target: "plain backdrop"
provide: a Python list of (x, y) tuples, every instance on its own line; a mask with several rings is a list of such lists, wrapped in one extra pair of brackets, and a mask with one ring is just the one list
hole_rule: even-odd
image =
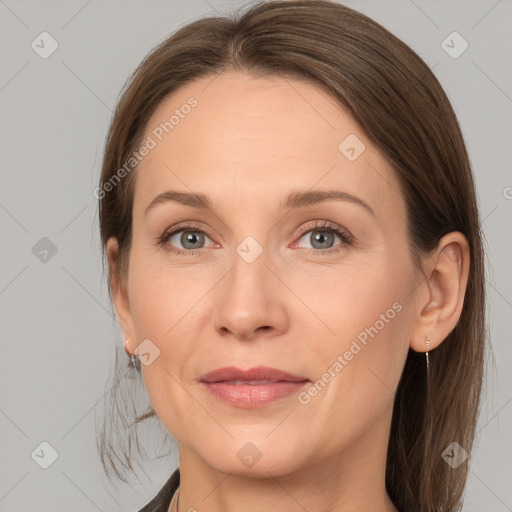
[[(229, 12), (247, 2), (208, 0), (166, 1), (118, 0), (28, 1), (0, 0), (0, 109), (1, 171), (0, 205), (1, 237), (0, 294), (1, 317), (0, 398), (0, 512), (136, 511), (153, 496), (177, 465), (175, 444), (170, 456), (146, 462), (139, 472), (143, 484), (110, 486), (104, 477), (95, 448), (95, 413), (102, 405), (106, 380), (112, 367), (115, 347), (122, 347), (122, 336), (112, 315), (101, 264), (96, 200), (92, 192), (98, 181), (105, 135), (119, 94), (130, 73), (156, 44), (193, 19)], [(495, 360), (489, 363), (476, 447), (468, 482), (464, 511), (504, 512), (512, 510), (511, 462), (512, 430), (511, 342), (512, 292), (511, 254), (512, 174), (512, 76), (511, 61), (512, 35), (512, 2), (508, 0), (392, 0), (355, 0), (342, 2), (372, 17), (412, 47), (433, 70), (449, 96), (461, 124), (475, 174), (487, 255), (488, 326)], [(455, 59), (442, 44), (454, 31), (458, 33), (455, 46), (467, 43), (469, 47)], [(43, 58), (56, 45), (56, 51)]]

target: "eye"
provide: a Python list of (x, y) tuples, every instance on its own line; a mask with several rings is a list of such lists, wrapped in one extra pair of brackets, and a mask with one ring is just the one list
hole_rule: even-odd
[[(341, 250), (344, 246), (353, 244), (353, 237), (344, 229), (337, 225), (326, 222), (318, 222), (314, 224), (313, 229), (306, 227), (298, 243), (300, 244), (304, 240), (302, 243), (309, 244), (309, 247), (306, 246), (306, 253), (310, 253), (335, 252)], [(342, 242), (334, 246), (336, 238), (340, 239)]]
[(203, 248), (206, 240), (212, 242), (211, 240), (203, 230), (196, 226), (192, 225), (187, 225), (165, 232), (158, 242), (169, 250), (181, 254), (196, 254), (197, 250)]

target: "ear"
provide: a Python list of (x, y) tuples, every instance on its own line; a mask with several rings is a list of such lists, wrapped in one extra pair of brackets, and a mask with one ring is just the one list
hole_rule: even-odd
[(125, 342), (125, 350), (132, 355), (137, 345), (135, 337), (135, 330), (133, 324), (131, 312), (128, 298), (127, 285), (123, 280), (116, 265), (119, 255), (119, 249), (117, 239), (113, 237), (107, 241), (106, 252), (109, 266), (109, 270), (112, 298), (115, 306), (116, 314)]
[[(459, 319), (462, 310), (469, 272), (470, 254), (468, 241), (461, 232), (451, 232), (441, 238), (436, 249), (424, 264), (425, 279), (420, 285), (417, 317), (412, 330), (410, 343), (413, 350), (417, 352), (424, 352), (434, 349), (441, 344), (455, 327)], [(425, 345), (426, 337), (430, 337), (430, 346)]]

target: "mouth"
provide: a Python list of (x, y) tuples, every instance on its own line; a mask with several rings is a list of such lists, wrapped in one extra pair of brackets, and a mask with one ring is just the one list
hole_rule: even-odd
[(277, 382), (290, 382), (288, 381), (278, 381), (270, 380), (266, 379), (266, 380), (238, 380), (220, 381), (217, 382), (223, 382), (227, 384), (236, 385), (248, 385), (255, 386), (267, 384), (273, 384)]
[(265, 384), (280, 382), (300, 382), (308, 379), (304, 376), (300, 376), (281, 370), (264, 366), (255, 367), (245, 370), (233, 366), (231, 367), (226, 367), (214, 370), (201, 376), (200, 381), (209, 383), (222, 382), (228, 382), (234, 384), (240, 383), (245, 384), (259, 385), (260, 383)]
[(200, 382), (211, 395), (223, 402), (239, 408), (254, 408), (263, 407), (298, 392), (311, 381), (305, 377), (296, 375), (281, 370), (268, 367), (261, 366), (245, 370), (234, 367), (228, 367), (215, 370), (204, 375), (200, 378)]

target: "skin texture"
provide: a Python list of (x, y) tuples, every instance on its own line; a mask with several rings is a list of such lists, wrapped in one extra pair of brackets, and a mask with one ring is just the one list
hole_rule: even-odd
[[(115, 308), (130, 354), (147, 338), (161, 351), (157, 359), (141, 368), (148, 395), (160, 421), (178, 441), (181, 476), (180, 510), (237, 511), (340, 511), (395, 510), (385, 490), (385, 463), (394, 396), (409, 348), (424, 353), (426, 336), (431, 336), (430, 350), (434, 350), (456, 325), (462, 308), (469, 267), (467, 239), (458, 231), (444, 236), (433, 254), (423, 256), (423, 273), (412, 263), (407, 236), (405, 203), (396, 176), (359, 127), (328, 93), (309, 83), (281, 78), (256, 78), (237, 72), (227, 72), (188, 84), (163, 100), (147, 125), (146, 135), (194, 96), (199, 104), (138, 164), (133, 212), (133, 236), (127, 280), (120, 280), (113, 268), (118, 253), (115, 238), (108, 241), (107, 253), (111, 267)], [(260, 409), (241, 409), (214, 399), (197, 380), (205, 373), (226, 366), (250, 367), (266, 365), (317, 381), (343, 356), (360, 333), (383, 317), (388, 320), (326, 385), (305, 405), (294, 394)], [(374, 215), (355, 202), (332, 200), (295, 209), (281, 207), (290, 191), (337, 190), (357, 196), (373, 208)], [(208, 194), (213, 211), (166, 201), (144, 212), (157, 194), (170, 190)], [(163, 246), (157, 241), (169, 228), (191, 220), (207, 234), (204, 240), (185, 247), (180, 241), (181, 231)], [(350, 245), (335, 234), (322, 245), (315, 241), (315, 221), (326, 221), (349, 231), (355, 240)], [(365, 150), (352, 162), (337, 147), (351, 133), (365, 143)], [(235, 250), (250, 235), (264, 251), (250, 264)], [(262, 456), (252, 468), (244, 465), (236, 454), (250, 441)], [(193, 247), (196, 254), (173, 254), (172, 250)], [(385, 312), (400, 307), (391, 320)]]

